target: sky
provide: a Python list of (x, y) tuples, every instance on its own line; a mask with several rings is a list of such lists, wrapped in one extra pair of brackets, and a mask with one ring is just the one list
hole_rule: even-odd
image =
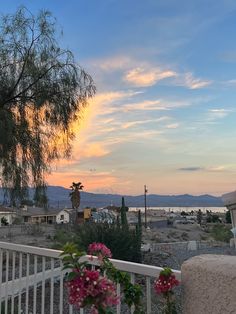
[(1, 2), (1, 14), (14, 12), (20, 5), (25, 5), (34, 15), (41, 9), (48, 9), (58, 21), (58, 30), (63, 29), (63, 36), (60, 40), (61, 45), (74, 53), (77, 62), (91, 74), (97, 87), (97, 93), (83, 113), (83, 119), (75, 125), (76, 138), (73, 144), (73, 152), (70, 160), (63, 160), (53, 165), (51, 175), (47, 178), (48, 184), (69, 187), (72, 181), (81, 181), (85, 187), (85, 191), (100, 193), (117, 193), (125, 195), (142, 195), (145, 183), (150, 194), (208, 194), (219, 195), (236, 189), (236, 0), (228, 0), (78, 0), (24, 1), (12, 0)]

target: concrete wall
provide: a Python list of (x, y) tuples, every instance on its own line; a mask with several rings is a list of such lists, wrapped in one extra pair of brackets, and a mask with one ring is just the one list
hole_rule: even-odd
[(44, 224), (36, 225), (24, 224), (26, 225), (17, 225), (1, 226), (0, 229), (0, 238), (2, 239), (10, 237), (14, 237), (18, 236), (35, 234), (36, 235), (39, 233), (44, 234), (46, 237), (49, 233), (51, 235), (55, 233), (55, 226), (53, 225), (48, 225)]
[(212, 255), (201, 255), (191, 258), (182, 265), (181, 271), (183, 291), (183, 314), (232, 314), (236, 313), (236, 256)]
[(182, 241), (184, 242), (180, 242), (160, 243), (151, 243), (151, 251), (154, 252), (166, 251), (167, 252), (172, 252), (180, 250), (185, 251), (197, 250), (201, 249), (210, 248), (218, 246), (223, 247), (229, 247), (228, 243), (219, 242), (215, 241)]

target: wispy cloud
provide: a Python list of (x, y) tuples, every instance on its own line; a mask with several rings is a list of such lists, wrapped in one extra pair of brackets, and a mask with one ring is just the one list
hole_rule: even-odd
[(134, 60), (128, 56), (122, 55), (117, 55), (115, 56), (109, 57), (105, 59), (96, 60), (92, 61), (92, 64), (95, 66), (100, 68), (101, 70), (109, 72), (119, 70), (123, 70), (128, 68), (133, 64)]
[(166, 128), (169, 129), (175, 129), (179, 127), (179, 123), (174, 123), (166, 125)]
[(224, 118), (229, 115), (232, 110), (228, 109), (220, 108), (218, 109), (211, 109), (208, 111), (209, 115), (209, 119), (211, 120), (220, 119)]
[(174, 77), (177, 75), (174, 71), (168, 70), (162, 70), (158, 68), (147, 69), (139, 67), (138, 67), (127, 72), (124, 77), (124, 80), (134, 86), (140, 87), (144, 87), (151, 86), (155, 85), (157, 82), (167, 78)]
[(197, 166), (193, 166), (191, 167), (182, 167), (177, 170), (181, 171), (192, 172), (200, 171), (204, 170), (204, 168)]
[(212, 84), (212, 81), (208, 80), (206, 80), (194, 77), (193, 73), (189, 72), (183, 74), (179, 74), (175, 82), (176, 82), (176, 85), (178, 85), (186, 87), (193, 90), (195, 89), (199, 89), (204, 88)]
[(236, 166), (234, 165), (219, 165), (215, 166), (209, 166), (203, 167), (199, 166), (183, 167), (177, 169), (178, 171), (195, 172), (201, 171), (208, 172), (233, 172), (231, 171), (235, 172), (236, 170)]
[(146, 124), (158, 122), (165, 121), (171, 119), (170, 117), (164, 116), (156, 119), (139, 120), (133, 121), (131, 121), (127, 122), (122, 124), (122, 128), (125, 129), (127, 129), (134, 126)]

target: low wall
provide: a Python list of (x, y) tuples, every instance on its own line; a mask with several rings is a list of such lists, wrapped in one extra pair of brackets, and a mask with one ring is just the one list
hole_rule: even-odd
[(181, 268), (181, 272), (183, 291), (183, 314), (225, 314), (236, 313), (236, 300), (235, 296), (236, 278), (236, 256), (214, 255), (200, 255), (195, 257), (194, 257), (183, 263)]
[(222, 247), (229, 247), (229, 245), (230, 244), (221, 242), (213, 241), (182, 241), (184, 242), (180, 242), (160, 243), (152, 243), (151, 246), (151, 250), (152, 252), (156, 252), (163, 251), (170, 252), (178, 250), (182, 250), (188, 251), (214, 247), (218, 246)]
[(1, 239), (8, 238), (25, 235), (33, 235), (42, 234), (46, 236), (50, 234), (51, 235), (55, 233), (55, 227), (54, 225), (44, 224), (37, 224), (39, 225), (33, 224), (24, 224), (20, 225), (15, 225), (1, 226), (0, 229), (0, 237)]

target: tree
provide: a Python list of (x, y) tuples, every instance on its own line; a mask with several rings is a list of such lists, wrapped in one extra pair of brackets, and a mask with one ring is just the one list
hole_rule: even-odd
[(202, 222), (202, 212), (200, 208), (197, 213), (197, 222), (200, 226)]
[(6, 218), (4, 217), (2, 217), (1, 220), (1, 225), (6, 226), (8, 225), (8, 222)]
[(80, 195), (80, 189), (81, 191), (84, 187), (81, 182), (76, 183), (74, 182), (73, 182), (70, 188), (71, 188), (70, 198), (71, 200), (73, 210), (74, 209), (78, 209), (80, 205), (81, 196)]
[(128, 225), (126, 213), (126, 209), (124, 197), (122, 197), (122, 205), (120, 210), (121, 220), (121, 224), (122, 228), (128, 228)]
[(225, 212), (225, 219), (226, 223), (230, 224), (231, 223), (232, 223), (231, 219), (231, 215), (230, 210), (227, 210), (226, 214)]
[(77, 211), (80, 205), (81, 196), (80, 193), (80, 189), (81, 191), (84, 187), (81, 182), (75, 183), (74, 181), (70, 187), (71, 189), (70, 197), (72, 205), (72, 208), (75, 210), (73, 214), (72, 220), (75, 224), (76, 223), (78, 216), (78, 215)]
[(10, 196), (11, 203), (26, 198), (29, 184), (33, 186), (45, 196), (45, 174), (50, 171), (50, 164), (58, 158), (69, 156), (73, 137), (72, 123), (78, 119), (80, 111), (87, 103), (88, 99), (94, 95), (95, 87), (92, 78), (77, 64), (71, 51), (61, 48), (57, 41), (56, 23), (49, 11), (41, 11), (37, 16), (33, 16), (26, 8), (20, 7), (14, 15), (6, 15), (1, 19), (0, 42), (0, 173), (2, 177), (2, 184), (4, 189)]
[(141, 262), (141, 247), (139, 238), (134, 230), (125, 229), (117, 227), (116, 223), (112, 224), (104, 223), (92, 223), (87, 224), (85, 223), (74, 227), (75, 231), (75, 234), (73, 238), (73, 241), (78, 244), (80, 250), (87, 250), (90, 243), (96, 242), (100, 242), (105, 244), (111, 250), (113, 258), (136, 262)]

